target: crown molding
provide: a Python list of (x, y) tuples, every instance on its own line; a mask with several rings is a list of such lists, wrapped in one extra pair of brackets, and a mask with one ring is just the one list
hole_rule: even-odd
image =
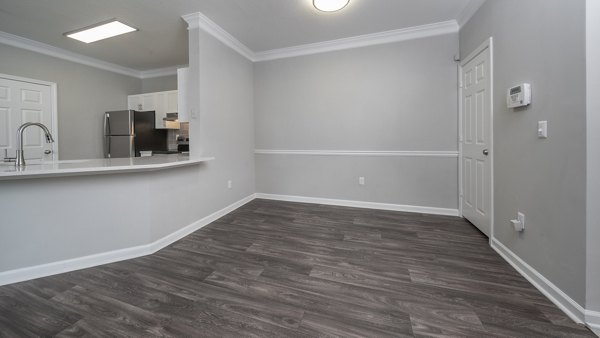
[(179, 66), (166, 67), (164, 68), (148, 70), (144, 71), (140, 71), (140, 78), (143, 79), (155, 78), (167, 76), (177, 75), (177, 69), (181, 68), (185, 68), (189, 66), (187, 65), (177, 65)]
[(479, 9), (487, 0), (471, 0), (461, 13), (458, 20), (457, 19), (458, 24), (461, 28), (468, 22)]
[(454, 20), (376, 33), (322, 42), (296, 46), (259, 52), (254, 52), (230, 34), (217, 24), (201, 13), (197, 12), (181, 16), (188, 23), (188, 30), (197, 29), (201, 29), (208, 33), (246, 58), (253, 62), (258, 62), (327, 52), (376, 45), (448, 34), (457, 33), (459, 29), (458, 23)]
[[(188, 30), (201, 29), (208, 33), (252, 62), (258, 62), (342, 50), (403, 41), (440, 35), (456, 33), (459, 29), (459, 24), (454, 20), (431, 24), (340, 39), (279, 49), (271, 50), (255, 53), (234, 37), (202, 13), (198, 12), (181, 16), (188, 23)], [(151, 70), (141, 71), (97, 59), (15, 35), (0, 31), (0, 43), (58, 58), (100, 69), (140, 79), (144, 79), (175, 75), (178, 68), (186, 66), (175, 66)], [(473, 11), (467, 19), (468, 20), (486, 0), (473, 0), (462, 13)]]
[(362, 47), (396, 42), (448, 34), (457, 33), (459, 29), (459, 24), (454, 20), (412, 27), (401, 29), (369, 34), (346, 38), (279, 49), (255, 53), (254, 61), (258, 62), (321, 53)]
[(143, 79), (174, 75), (176, 74), (178, 68), (186, 66), (177, 66), (151, 70), (141, 71), (101, 60), (76, 53), (33, 40), (8, 33), (0, 31), (0, 43), (18, 48), (27, 50), (57, 58), (76, 63), (107, 71), (136, 78)]
[(254, 52), (218, 25), (203, 14), (199, 12), (183, 15), (182, 17), (188, 24), (188, 30), (199, 28), (208, 33), (224, 44), (248, 59), (254, 62)]
[(50, 56), (69, 61), (112, 72), (133, 77), (140, 78), (140, 72), (136, 70), (100, 60), (80, 54), (72, 52), (43, 43), (0, 31), (0, 43)]

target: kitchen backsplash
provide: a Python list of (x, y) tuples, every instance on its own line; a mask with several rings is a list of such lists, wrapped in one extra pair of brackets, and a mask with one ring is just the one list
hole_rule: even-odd
[(180, 129), (169, 129), (168, 132), (168, 149), (171, 150), (177, 150), (178, 146), (177, 138), (179, 137), (184, 139), (182, 140), (188, 140), (189, 138), (189, 123), (180, 123)]

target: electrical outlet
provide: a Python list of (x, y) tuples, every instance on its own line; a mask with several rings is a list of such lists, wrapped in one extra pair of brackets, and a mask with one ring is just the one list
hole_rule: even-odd
[(365, 185), (365, 177), (359, 177), (359, 185)]
[(228, 180), (227, 183), (227, 188), (230, 189), (232, 188), (232, 180)]

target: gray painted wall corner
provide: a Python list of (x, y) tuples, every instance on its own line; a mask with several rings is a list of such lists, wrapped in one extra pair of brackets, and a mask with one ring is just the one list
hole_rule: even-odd
[[(581, 305), (585, 304), (585, 250), (586, 232), (585, 203), (586, 199), (585, 72), (585, 1), (535, 0), (529, 1), (508, 0), (504, 1), (487, 1), (460, 31), (461, 56), (466, 56), (491, 35), (494, 39), (494, 86), (495, 218), (495, 237)], [(533, 104), (526, 109), (517, 111), (506, 109), (505, 98), (507, 88), (522, 82), (532, 83)], [(518, 234), (511, 230), (509, 220), (516, 216), (517, 211), (524, 212), (527, 217), (525, 233)], [(537, 121), (546, 120), (549, 124), (549, 137), (546, 141), (537, 138)]]

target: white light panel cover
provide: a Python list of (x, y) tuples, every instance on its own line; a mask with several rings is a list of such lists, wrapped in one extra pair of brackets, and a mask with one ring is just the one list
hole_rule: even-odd
[(106, 23), (90, 28), (80, 31), (66, 34), (66, 36), (86, 43), (89, 43), (120, 35), (131, 32), (136, 31), (138, 29), (129, 26), (116, 20)]

